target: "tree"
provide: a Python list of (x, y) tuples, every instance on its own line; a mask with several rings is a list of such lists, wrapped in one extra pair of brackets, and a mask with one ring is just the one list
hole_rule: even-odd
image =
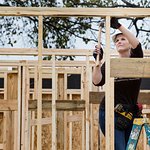
[[(43, 38), (44, 36), (43, 44), (45, 48), (72, 48), (75, 46), (74, 44), (77, 38), (82, 39), (86, 44), (90, 41), (97, 42), (97, 36), (96, 36), (98, 29), (92, 26), (93, 23), (98, 24), (100, 18), (94, 18), (90, 17), (86, 18), (80, 17), (81, 18), (70, 17), (64, 18), (44, 17), (44, 21)], [(2, 46), (9, 45), (12, 47), (18, 44), (21, 38), (24, 40), (24, 43), (28, 43), (25, 47), (37, 47), (37, 41), (38, 21), (36, 17), (0, 17), (0, 37), (1, 35), (0, 44)], [(150, 7), (150, 2), (146, 0), (145, 1), (141, 0), (132, 0), (128, 1), (124, 0), (116, 1), (118, 0), (107, 0), (109, 1), (101, 0), (63, 0), (59, 2), (56, 0), (30, 0), (26, 1), (14, 0), (4, 0), (0, 5), (3, 6), (8, 6), (13, 7), (11, 6), (24, 7), (80, 7)], [(144, 38), (145, 38), (143, 43), (146, 49), (150, 46), (148, 43), (150, 42), (149, 34), (149, 27), (144, 28), (146, 23), (149, 18), (127, 18), (130, 23), (129, 28), (134, 26), (138, 37), (141, 31), (145, 32)], [(90, 36), (87, 36), (87, 32), (89, 32)], [(68, 57), (63, 57), (60, 59), (65, 59)], [(71, 56), (70, 59), (74, 59)]]

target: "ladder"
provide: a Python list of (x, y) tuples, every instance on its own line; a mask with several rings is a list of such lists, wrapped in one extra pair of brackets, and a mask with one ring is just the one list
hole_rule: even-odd
[(143, 127), (145, 128), (146, 136), (148, 145), (150, 146), (150, 119), (148, 118), (135, 118), (134, 120), (132, 129), (130, 135), (127, 145), (126, 150), (136, 150), (137, 145), (140, 135), (141, 132)]

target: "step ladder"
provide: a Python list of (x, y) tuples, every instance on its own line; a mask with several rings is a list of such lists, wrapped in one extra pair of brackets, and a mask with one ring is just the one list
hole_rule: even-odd
[(132, 129), (130, 135), (127, 145), (126, 150), (136, 150), (137, 145), (140, 135), (141, 132), (143, 127), (144, 127), (146, 134), (147, 142), (150, 147), (150, 119), (148, 118), (135, 118), (134, 120)]

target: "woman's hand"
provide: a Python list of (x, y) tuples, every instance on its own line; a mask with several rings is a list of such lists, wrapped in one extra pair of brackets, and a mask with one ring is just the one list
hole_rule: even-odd
[(93, 52), (93, 56), (95, 59), (96, 60), (98, 54), (99, 56), (99, 61), (103, 59), (103, 53), (104, 53), (102, 48), (97, 46), (96, 44), (94, 51)]
[(122, 25), (119, 23), (117, 18), (113, 17), (112, 16), (110, 24), (112, 28), (117, 29)]

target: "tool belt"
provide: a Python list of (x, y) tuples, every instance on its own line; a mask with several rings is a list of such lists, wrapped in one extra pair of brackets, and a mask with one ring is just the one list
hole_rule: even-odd
[(116, 114), (115, 119), (115, 128), (119, 129), (120, 130), (124, 130), (128, 128), (128, 127), (132, 125), (133, 119), (133, 114), (130, 110), (129, 112), (129, 109), (126, 109), (124, 105), (120, 104), (117, 104), (115, 108), (115, 116)]

